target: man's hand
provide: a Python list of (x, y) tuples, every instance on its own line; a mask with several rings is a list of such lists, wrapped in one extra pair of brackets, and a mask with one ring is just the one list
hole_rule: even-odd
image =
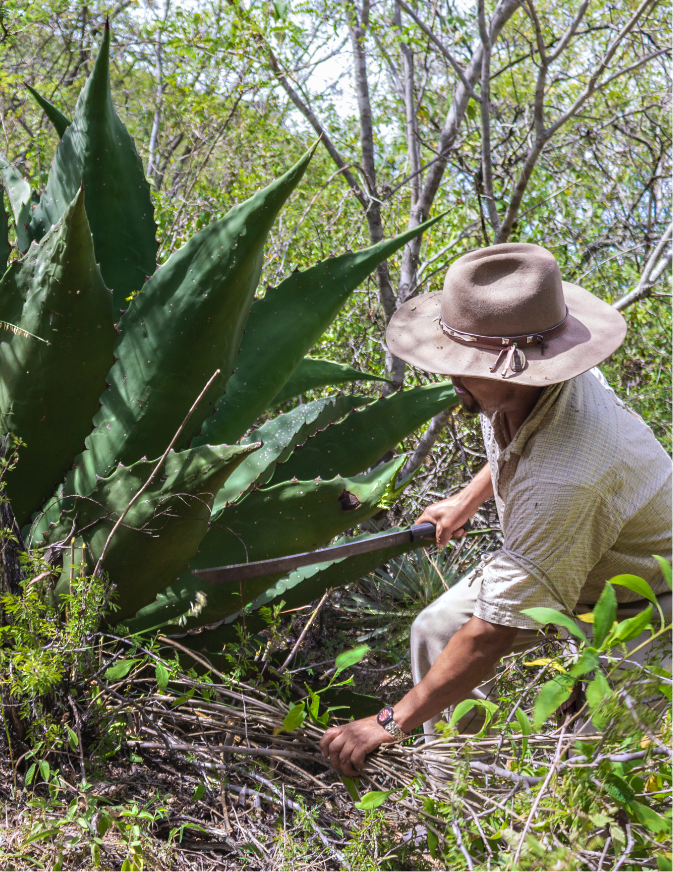
[(419, 524), (426, 522), (432, 522), (436, 527), (436, 543), (441, 548), (445, 547), (451, 538), (460, 538), (465, 532), (464, 527), (471, 515), (466, 507), (461, 492), (449, 498), (427, 506), (420, 517), (414, 523)]
[(393, 737), (382, 727), (377, 723), (376, 715), (351, 722), (343, 726), (330, 728), (324, 734), (320, 742), (320, 748), (324, 756), (329, 759), (335, 769), (339, 769), (346, 775), (350, 777), (358, 777), (358, 770), (363, 768), (366, 755), (372, 752), (383, 743), (395, 741)]
[(489, 465), (487, 463), (466, 487), (454, 495), (446, 499), (428, 506), (415, 523), (432, 522), (436, 527), (436, 541), (438, 546), (442, 548), (446, 546), (450, 539), (461, 537), (465, 532), (465, 524), (486, 500), (493, 496), (493, 488)]

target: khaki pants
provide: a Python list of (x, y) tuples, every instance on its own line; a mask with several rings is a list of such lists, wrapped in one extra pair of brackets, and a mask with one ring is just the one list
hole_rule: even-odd
[[(412, 625), (410, 638), (412, 678), (415, 684), (420, 682), (456, 632), (466, 623), (473, 614), (481, 585), (481, 578), (468, 575), (421, 612)], [(483, 727), (483, 708), (479, 706), (459, 721), (458, 726), (461, 733), (476, 733)], [(519, 653), (533, 646), (539, 639), (538, 631), (521, 629), (516, 638), (511, 653)], [(495, 669), (488, 679), (463, 698), (487, 699), (495, 684)], [(635, 603), (625, 603), (618, 607), (617, 620), (621, 621), (636, 614), (649, 605), (645, 600)], [(668, 624), (671, 619), (671, 594), (664, 594), (657, 597)], [(441, 714), (423, 724), (427, 742), (438, 738), (433, 728), (441, 718)], [(634, 661), (642, 665), (646, 660), (649, 652), (646, 646), (634, 656)], [(649, 631), (627, 644), (631, 651), (649, 637)], [(577, 614), (591, 611), (593, 605), (577, 605)], [(591, 628), (590, 624), (580, 623), (583, 632), (591, 639)], [(668, 659), (662, 664), (670, 669), (670, 642), (669, 638)], [(653, 618), (657, 626), (658, 612)]]

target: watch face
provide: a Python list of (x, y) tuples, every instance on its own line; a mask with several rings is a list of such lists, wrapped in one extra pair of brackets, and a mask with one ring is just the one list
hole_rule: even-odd
[(391, 706), (387, 706), (382, 708), (377, 715), (377, 721), (379, 725), (384, 726), (388, 723), (393, 719), (393, 710)]

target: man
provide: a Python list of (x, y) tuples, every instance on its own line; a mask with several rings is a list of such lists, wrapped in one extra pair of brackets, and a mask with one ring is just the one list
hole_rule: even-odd
[[(347, 775), (355, 776), (366, 755), (383, 743), (398, 740), (423, 723), (427, 737), (441, 712), (468, 696), (483, 695), (475, 688), (491, 676), (501, 656), (528, 647), (541, 627), (521, 610), (542, 605), (570, 613), (590, 610), (609, 578), (624, 572), (646, 578), (670, 615), (671, 595), (652, 554), (671, 557), (671, 461), (643, 420), (625, 407), (594, 368), (618, 348), (627, 330), (621, 314), (586, 290), (563, 281), (552, 253), (534, 245), (514, 242), (474, 251), (458, 259), (449, 269), (443, 291), (411, 299), (391, 319), (386, 339), (392, 353), (420, 369), (450, 375), (465, 411), (481, 415), (488, 463), (459, 494), (428, 507), (418, 520), (435, 522), (439, 547), (462, 534), (465, 523), (489, 497), (495, 496), (505, 546), (485, 558), (478, 572), (458, 583), (419, 615), (411, 629), (413, 689), (377, 715), (327, 730), (321, 742), (322, 753)], [(637, 595), (622, 587), (616, 589), (620, 610), (637, 609)]]

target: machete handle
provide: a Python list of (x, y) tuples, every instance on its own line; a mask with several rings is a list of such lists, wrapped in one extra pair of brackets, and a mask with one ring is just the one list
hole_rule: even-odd
[(428, 539), (435, 540), (436, 534), (436, 525), (429, 522), (425, 522), (421, 524), (412, 526), (410, 529), (411, 537), (411, 542)]

